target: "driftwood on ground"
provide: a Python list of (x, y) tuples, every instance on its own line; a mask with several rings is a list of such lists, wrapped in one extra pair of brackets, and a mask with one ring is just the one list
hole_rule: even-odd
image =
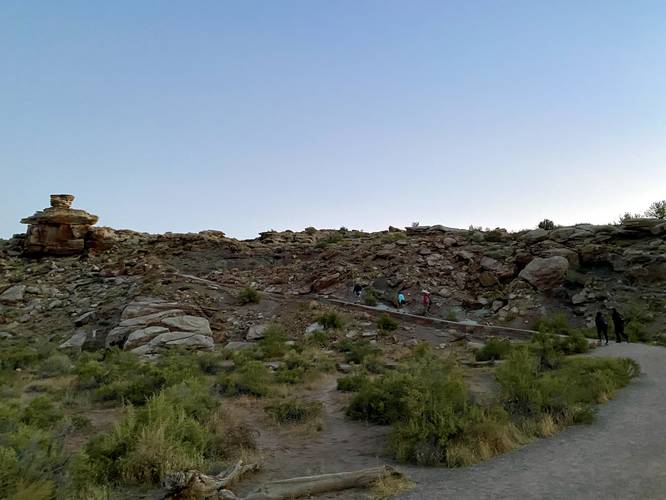
[(389, 466), (381, 466), (350, 472), (346, 472), (300, 477), (291, 479), (270, 482), (264, 485), (254, 492), (247, 496), (244, 500), (283, 500), (353, 488), (364, 488), (369, 487), (381, 480), (391, 476), (402, 477), (401, 473)]
[(215, 476), (206, 475), (196, 470), (190, 470), (177, 472), (167, 475), (163, 482), (164, 487), (171, 492), (167, 498), (200, 499), (210, 498), (213, 499), (236, 499), (235, 495), (226, 488), (235, 483), (245, 474), (259, 470), (258, 464), (244, 464), (241, 459), (237, 463)]
[(284, 500), (354, 488), (367, 488), (389, 477), (403, 477), (402, 473), (389, 466), (381, 466), (355, 471), (307, 476), (269, 482), (261, 486), (255, 491), (242, 499), (226, 488), (236, 482), (245, 474), (259, 469), (256, 464), (244, 464), (240, 461), (217, 476), (210, 476), (195, 470), (179, 472), (168, 475), (164, 481), (164, 486), (171, 492), (167, 498), (193, 499), (238, 500)]

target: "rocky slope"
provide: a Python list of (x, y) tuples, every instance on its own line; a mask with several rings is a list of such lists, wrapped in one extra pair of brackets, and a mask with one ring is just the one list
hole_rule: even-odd
[[(307, 230), (303, 232), (265, 232), (256, 240), (241, 241), (225, 237), (222, 232), (153, 235), (98, 227), (86, 237), (103, 234), (104, 245), (87, 245), (83, 254), (72, 256), (27, 257), (25, 236), (0, 243), (0, 330), (3, 336), (44, 334), (60, 342), (75, 336), (64, 348), (94, 348), (115, 344), (149, 355), (172, 343), (207, 349), (215, 342), (244, 339), (249, 327), (267, 321), (278, 313), (285, 302), (314, 294), (350, 298), (354, 283), (362, 284), (388, 308), (399, 290), (406, 290), (409, 311), (419, 312), (421, 289), (433, 292), (433, 314), (445, 318), (528, 327), (540, 316), (560, 310), (581, 326), (591, 326), (595, 311), (617, 306), (621, 310), (640, 310), (642, 328), (654, 334), (662, 333), (666, 318), (666, 222), (655, 219), (631, 219), (620, 225), (595, 226), (587, 225), (510, 233), (504, 230), (470, 231), (436, 226), (368, 233), (345, 230)], [(235, 298), (237, 291), (251, 285), (268, 297), (262, 308), (243, 309)], [(172, 325), (165, 319), (150, 316), (168, 310)], [(34, 249), (34, 241), (29, 235), (26, 245)]]

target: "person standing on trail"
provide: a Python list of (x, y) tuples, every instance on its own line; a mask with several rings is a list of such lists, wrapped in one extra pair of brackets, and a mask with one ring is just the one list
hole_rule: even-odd
[(397, 298), (397, 304), (398, 308), (400, 308), (404, 305), (406, 304), (406, 298), (402, 290), (401, 289), (398, 293)]
[(605, 339), (605, 343), (608, 344), (608, 324), (603, 316), (601, 311), (597, 311), (595, 319), (595, 323), (600, 344), (602, 343), (602, 334)]
[(353, 292), (355, 296), (357, 301), (359, 301), (361, 297), (363, 289), (363, 288), (359, 283), (355, 284), (353, 288)]
[(622, 315), (618, 312), (616, 308), (612, 308), (612, 319), (617, 343), (621, 343), (622, 339), (624, 338), (626, 342), (629, 342), (628, 336), (624, 332), (625, 321)]
[(424, 309), (424, 315), (426, 315), (430, 312), (431, 304), (432, 304), (431, 295), (429, 291), (427, 290), (423, 290), (422, 293), (422, 301)]

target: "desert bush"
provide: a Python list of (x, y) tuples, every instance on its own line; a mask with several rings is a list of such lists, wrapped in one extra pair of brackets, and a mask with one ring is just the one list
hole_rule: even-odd
[(536, 328), (540, 333), (549, 333), (563, 335), (568, 335), (571, 329), (571, 327), (566, 317), (563, 313), (556, 313), (548, 315), (542, 317), (537, 321)]
[(4, 370), (13, 371), (19, 369), (24, 370), (29, 368), (36, 364), (39, 360), (44, 358), (35, 346), (29, 344), (23, 339), (4, 339), (2, 349), (0, 349), (0, 370)]
[(255, 289), (251, 287), (246, 287), (238, 293), (237, 297), (241, 305), (254, 304), (258, 304), (261, 300), (261, 294)]
[(199, 380), (195, 379), (190, 379), (167, 388), (163, 390), (162, 394), (167, 401), (172, 401), (179, 406), (183, 408), (186, 413), (201, 422), (208, 420), (219, 405), (219, 400), (212, 395), (208, 386)]
[(556, 228), (555, 224), (552, 220), (548, 219), (544, 219), (538, 224), (538, 228), (546, 230), (552, 230)]
[(64, 465), (65, 460), (62, 451), (62, 434), (59, 428), (64, 414), (44, 396), (40, 396), (24, 407), (16, 400), (5, 399), (0, 401), (0, 494), (5, 498), (53, 499), (57, 475)]
[(366, 421), (382, 425), (391, 424), (408, 416), (412, 397), (419, 390), (418, 383), (414, 376), (408, 373), (396, 372), (391, 372), (374, 380), (362, 385), (351, 401), (347, 410), (347, 415), (353, 419)]
[(315, 227), (311, 226), (304, 228), (304, 232), (305, 232), (310, 235), (313, 235), (317, 233), (317, 229)]
[(55, 353), (40, 362), (37, 367), (37, 370), (41, 376), (48, 377), (52, 377), (70, 374), (72, 368), (72, 363), (70, 359), (67, 355), (60, 353)]
[(448, 310), (446, 316), (446, 320), (456, 322), (460, 321), (459, 320), (458, 313), (457, 315), (456, 311), (451, 309), (452, 310)]
[(602, 402), (613, 396), (618, 389), (624, 386), (639, 373), (638, 365), (630, 359), (574, 357), (563, 359), (559, 367), (550, 370), (541, 366), (538, 359), (526, 348), (515, 349), (505, 363), (497, 369), (497, 379), (501, 388), (501, 396), (505, 407), (512, 415), (537, 419), (544, 414), (549, 415), (557, 425), (569, 425), (574, 423), (589, 422), (592, 417), (592, 404)]
[(490, 338), (484, 346), (475, 353), (475, 359), (478, 361), (498, 360), (503, 359), (508, 355), (512, 348), (511, 343), (507, 340), (495, 338)]
[(424, 465), (433, 465), (445, 462), (448, 445), (471, 422), (480, 418), (481, 411), (479, 407), (470, 403), (468, 399), (468, 392), (458, 368), (450, 362), (439, 359), (430, 352), (415, 357), (411, 365), (417, 384), (412, 390), (407, 414), (394, 425), (391, 434), (391, 448), (396, 459), (402, 462), (409, 462)]
[(539, 360), (527, 349), (522, 346), (513, 350), (505, 362), (499, 366), (496, 372), (496, 377), (501, 389), (501, 399), (509, 413), (523, 417), (533, 417), (540, 414), (542, 409), (542, 396), (539, 390), (538, 383), (540, 368)]
[(266, 413), (276, 422), (281, 424), (292, 423), (301, 423), (312, 420), (320, 416), (322, 412), (322, 403), (319, 401), (301, 401), (292, 399), (272, 404), (265, 408)]
[(283, 363), (275, 373), (275, 380), (279, 383), (296, 384), (304, 382), (306, 372), (308, 372), (310, 367), (306, 359), (300, 354), (294, 352), (289, 354), (283, 359)]
[(215, 447), (216, 442), (211, 432), (206, 428), (205, 424), (189, 413), (179, 398), (181, 394), (167, 394), (163, 392), (149, 398), (144, 408), (136, 409), (130, 406), (126, 410), (125, 415), (112, 431), (94, 437), (86, 444), (80, 460), (74, 468), (75, 474), (87, 476), (87, 481), (99, 484), (147, 484), (158, 485), (167, 473), (193, 468), (203, 470), (208, 460), (219, 458), (223, 452)]
[(397, 320), (387, 315), (383, 315), (378, 318), (377, 322), (377, 326), (380, 331), (385, 332), (389, 332), (397, 330), (399, 324)]
[(331, 232), (327, 233), (321, 238), (317, 242), (315, 246), (319, 248), (325, 248), (332, 245), (339, 243), (344, 239), (344, 232), (335, 231), (337, 232)]
[(273, 375), (265, 365), (258, 361), (248, 361), (232, 372), (220, 374), (218, 378), (218, 387), (223, 394), (230, 396), (246, 394), (261, 397), (268, 395), (270, 391), (272, 382), (274, 382)]
[(650, 311), (647, 305), (640, 303), (632, 303), (627, 305), (624, 314), (626, 321), (625, 331), (628, 336), (630, 341), (635, 342), (649, 342), (654, 340), (654, 334), (650, 331), (649, 326), (654, 320), (654, 316)]
[(340, 352), (344, 353), (346, 361), (350, 363), (364, 364), (377, 358), (381, 350), (378, 346), (372, 344), (368, 341), (364, 340), (354, 340), (345, 338), (336, 344), (336, 349)]
[(326, 330), (333, 330), (340, 329), (344, 326), (344, 322), (340, 315), (334, 311), (328, 311), (320, 316), (317, 320)]
[(264, 331), (264, 337), (258, 342), (264, 359), (273, 359), (282, 357), (290, 348), (286, 345), (287, 337), (280, 325), (276, 324), (272, 324)]
[(214, 443), (214, 448), (224, 454), (223, 458), (230, 458), (238, 455), (245, 451), (254, 450), (257, 446), (257, 431), (252, 428), (246, 421), (244, 416), (238, 414), (231, 408), (227, 408), (220, 406), (210, 419), (207, 425), (213, 435)]
[(373, 288), (369, 287), (363, 290), (363, 303), (368, 306), (374, 307), (378, 304), (380, 297), (380, 293)]
[(651, 217), (661, 219), (666, 219), (666, 200), (660, 200), (662, 201), (657, 201), (651, 204), (645, 213), (645, 217)]
[(64, 418), (64, 414), (47, 396), (38, 396), (28, 403), (23, 411), (23, 415), (21, 419), (27, 425), (36, 427), (40, 429), (52, 429), (58, 422)]
[(407, 238), (407, 234), (405, 232), (399, 231), (394, 231), (396, 232), (391, 232), (384, 234), (381, 238), (384, 243), (394, 243), (397, 241), (399, 241)]
[(369, 381), (368, 376), (361, 374), (351, 374), (337, 378), (337, 389), (344, 392), (357, 392), (361, 390)]

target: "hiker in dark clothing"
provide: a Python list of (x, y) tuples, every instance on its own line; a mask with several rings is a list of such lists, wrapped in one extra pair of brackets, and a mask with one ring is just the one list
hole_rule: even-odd
[(353, 292), (357, 300), (357, 301), (361, 298), (362, 290), (363, 292), (363, 288), (359, 283), (355, 284), (353, 288)]
[(605, 343), (608, 344), (608, 324), (600, 311), (596, 313), (595, 321), (596, 327), (599, 340), (600, 344), (602, 341), (602, 334), (605, 339)]
[(622, 315), (614, 307), (612, 310), (612, 319), (617, 343), (621, 343), (623, 337), (626, 342), (629, 342), (628, 336), (624, 332), (625, 321)]

